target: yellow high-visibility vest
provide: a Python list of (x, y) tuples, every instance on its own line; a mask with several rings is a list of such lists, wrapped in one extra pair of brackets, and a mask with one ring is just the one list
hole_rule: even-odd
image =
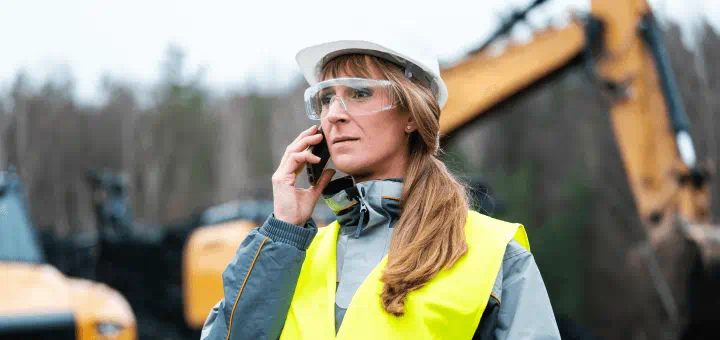
[(529, 243), (524, 226), (495, 219), (470, 210), (465, 227), (469, 252), (449, 270), (443, 270), (421, 288), (409, 293), (406, 298), (404, 316), (396, 317), (386, 312), (382, 306), (380, 296), (383, 284), (380, 279), (387, 262), (387, 256), (375, 267), (356, 292), (347, 310), (337, 336), (335, 332), (336, 252), (337, 239), (340, 226), (336, 221), (319, 231), (308, 249), (280, 339), (304, 340), (357, 339), (381, 340), (386, 339), (471, 339), (478, 326), (499, 270), (507, 244), (513, 239), (529, 250)]

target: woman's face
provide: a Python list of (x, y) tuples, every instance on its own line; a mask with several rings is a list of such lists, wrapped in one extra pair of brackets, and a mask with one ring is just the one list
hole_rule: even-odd
[[(343, 107), (339, 100), (335, 100), (330, 106), (327, 116), (320, 122), (326, 137), (333, 163), (338, 170), (354, 176), (356, 181), (397, 177), (402, 177), (407, 159), (407, 126), (414, 130), (415, 126), (408, 112), (402, 112), (396, 107), (392, 109), (376, 113), (357, 115), (348, 113)], [(346, 97), (339, 88), (337, 96)]]

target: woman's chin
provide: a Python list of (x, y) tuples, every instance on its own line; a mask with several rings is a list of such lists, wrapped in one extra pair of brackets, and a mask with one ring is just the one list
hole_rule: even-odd
[(344, 173), (352, 175), (362, 172), (364, 167), (358, 161), (355, 157), (350, 157), (350, 155), (340, 155), (337, 157), (333, 157), (333, 164), (336, 169)]

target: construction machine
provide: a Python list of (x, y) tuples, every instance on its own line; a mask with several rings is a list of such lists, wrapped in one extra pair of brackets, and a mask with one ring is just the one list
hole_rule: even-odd
[(170, 225), (153, 225), (134, 222), (127, 181), (124, 177), (113, 172), (89, 170), (86, 177), (92, 190), (92, 202), (98, 233), (95, 257), (94, 279), (112, 286), (126, 296), (138, 319), (138, 333), (140, 339), (197, 339), (200, 333), (185, 326), (182, 313), (181, 267), (182, 259), (182, 249), (188, 234), (195, 223), (193, 219)]
[(105, 339), (132, 340), (137, 339), (135, 317), (130, 306), (125, 298), (115, 290), (101, 283), (66, 276), (53, 266), (48, 264), (35, 229), (30, 219), (21, 181), (14, 171), (0, 172), (0, 278), (0, 339), (84, 339), (88, 340)]
[(720, 295), (710, 288), (720, 282), (720, 233), (717, 226), (711, 225), (710, 196), (710, 180), (714, 172), (712, 161), (700, 159), (696, 152), (688, 118), (673, 73), (661, 30), (653, 12), (645, 0), (592, 0), (590, 13), (574, 16), (567, 26), (535, 32), (529, 44), (511, 43), (499, 52), (492, 50), (495, 43), (506, 35), (535, 8), (548, 0), (534, 0), (527, 8), (515, 12), (488, 41), (442, 72), (451, 94), (440, 118), (442, 134), (449, 136), (485, 117), (499, 106), (575, 66), (584, 67), (610, 108), (609, 118), (640, 221), (639, 225), (627, 226), (638, 229), (645, 239), (627, 252), (625, 265), (618, 268), (627, 272), (625, 289), (629, 300), (621, 309), (631, 311), (626, 314), (633, 337), (660, 339), (692, 338), (715, 332), (720, 319), (716, 312), (720, 304)]

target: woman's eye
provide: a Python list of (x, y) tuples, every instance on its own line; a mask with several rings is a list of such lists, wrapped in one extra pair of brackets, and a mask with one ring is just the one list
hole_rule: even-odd
[(330, 101), (331, 101), (332, 95), (327, 94), (320, 97), (320, 101), (322, 105), (329, 105)]
[(369, 89), (357, 89), (353, 91), (353, 98), (368, 98), (372, 96), (372, 91)]

